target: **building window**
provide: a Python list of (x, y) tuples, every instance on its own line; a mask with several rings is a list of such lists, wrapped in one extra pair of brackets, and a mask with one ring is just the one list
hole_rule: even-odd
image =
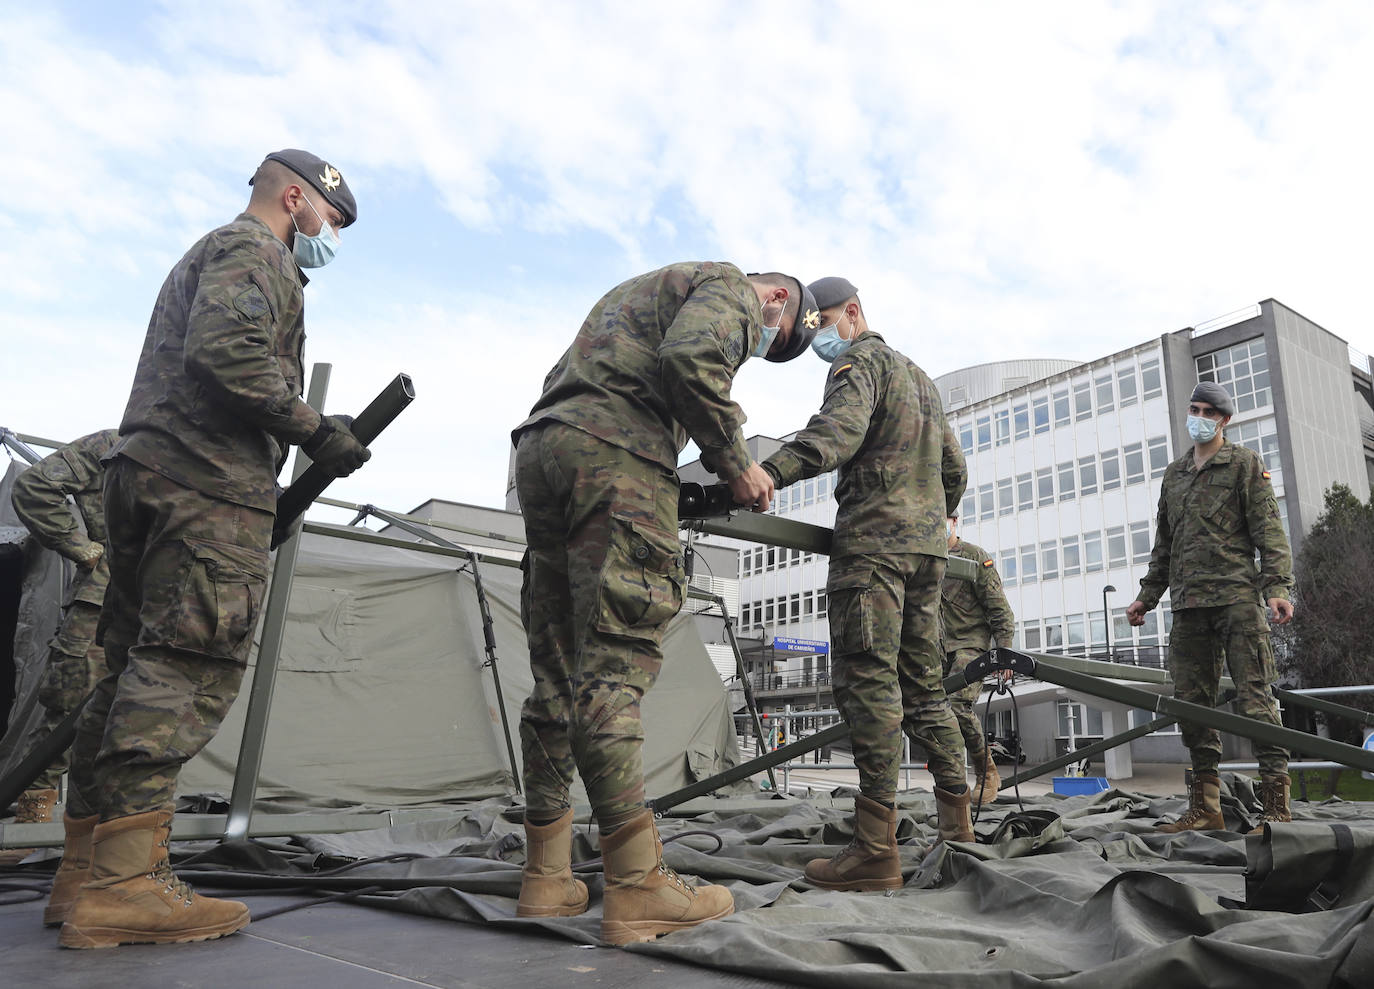
[(1102, 537), (1101, 531), (1083, 534), (1083, 549), (1085, 572), (1089, 573), (1101, 571), (1104, 567)]
[(1127, 485), (1144, 482), (1146, 476), (1143, 444), (1139, 443), (1127, 444), (1123, 449), (1125, 465), (1126, 481)]
[(1073, 460), (1058, 464), (1057, 470), (1059, 485), (1059, 502), (1073, 499), (1076, 487), (1076, 480)]
[(1069, 394), (1067, 390), (1061, 390), (1053, 392), (1054, 419), (1056, 427), (1068, 425), (1071, 421), (1071, 416)]
[(1032, 413), (1034, 433), (1039, 434), (1048, 432), (1050, 428), (1049, 405), (1049, 396), (1040, 396), (1032, 400)]
[(1271, 401), (1267, 355), (1263, 337), (1258, 337), (1198, 358), (1196, 363), (1199, 380), (1215, 381), (1224, 386), (1234, 399), (1237, 415), (1270, 405)]
[(1042, 565), (1041, 572), (1043, 579), (1049, 580), (1058, 577), (1058, 544), (1053, 541), (1041, 542), (1041, 561)]
[(1108, 559), (1110, 568), (1117, 568), (1127, 566), (1127, 546), (1126, 531), (1124, 527), (1114, 527), (1107, 530), (1106, 535)]
[(1141, 362), (1142, 395), (1145, 400), (1162, 395), (1162, 382), (1159, 357), (1152, 357)]
[(971, 421), (964, 421), (959, 424), (959, 435), (962, 452), (967, 456), (971, 456), (974, 451), (974, 440), (973, 425)]
[(1106, 617), (1104, 613), (1095, 612), (1089, 614), (1089, 630), (1091, 638), (1091, 644), (1094, 649), (1106, 647)]
[(1013, 410), (1014, 435), (1016, 440), (1020, 440), (1030, 436), (1030, 417), (1028, 404), (1022, 403), (1015, 406)]
[(1037, 504), (1042, 507), (1052, 504), (1054, 500), (1054, 481), (1053, 477), (1054, 471), (1051, 467), (1037, 468), (1036, 474)]
[(964, 386), (952, 386), (949, 392), (949, 405), (954, 408), (967, 404), (968, 400), (967, 388)]
[(977, 449), (981, 451), (991, 449), (992, 444), (991, 417), (986, 415), (977, 417), (976, 429), (977, 441)]
[(1162, 477), (1169, 463), (1168, 457), (1167, 440), (1165, 436), (1151, 437), (1147, 441), (1150, 471), (1150, 478)]
[(1064, 644), (1064, 631), (1062, 619), (1058, 616), (1044, 619), (1044, 647), (1047, 652), (1055, 652), (1062, 653)]
[(1283, 489), (1283, 475), (1275, 419), (1271, 417), (1237, 426), (1228, 427), (1228, 438), (1237, 444), (1248, 448), (1260, 455), (1265, 467), (1269, 472), (1272, 485), (1280, 493)]
[(803, 481), (803, 505), (813, 505), (816, 500), (816, 488), (814, 478)]
[(974, 489), (968, 488), (964, 493), (960, 508), (960, 518), (965, 520), (976, 521), (975, 506), (975, 494)]
[(1112, 410), (1115, 406), (1113, 383), (1113, 376), (1110, 369), (1094, 378), (1094, 383), (1096, 395), (1097, 412), (1100, 414)]
[(818, 619), (826, 617), (827, 611), (827, 597), (825, 591), (818, 591), (816, 595), (816, 616)]
[(1033, 652), (1041, 650), (1041, 632), (1038, 621), (1026, 624), (1024, 631), (1025, 650)]
[(978, 493), (979, 499), (979, 508), (978, 517), (981, 522), (992, 519), (995, 515), (994, 488), (992, 483), (979, 485)]
[(1010, 441), (1011, 437), (1010, 430), (1010, 413), (1006, 410), (995, 411), (996, 441), (997, 446), (1007, 445)]
[(1101, 456), (1101, 478), (1103, 491), (1112, 490), (1121, 487), (1121, 467), (1118, 450), (1105, 451)]
[(1030, 511), (1034, 506), (1034, 487), (1031, 473), (1026, 473), (1017, 476), (1016, 482), (1017, 502), (1018, 511)]
[(1080, 495), (1084, 496), (1096, 493), (1097, 489), (1097, 468), (1095, 459), (1092, 455), (1078, 459)]
[(1013, 499), (1013, 483), (1011, 478), (1002, 478), (997, 481), (997, 491), (998, 515), (1007, 515), (1012, 513), (1015, 507)]
[(1079, 539), (1077, 535), (1063, 537), (1061, 543), (1063, 566), (1063, 575), (1067, 577), (1079, 574), (1081, 569)]
[(1003, 583), (1012, 586), (1016, 586), (1018, 570), (1016, 550), (1001, 551), (999, 570)]
[(1037, 564), (1036, 549), (1034, 544), (1020, 547), (1021, 583), (1030, 583), (1037, 581)]
[(1073, 385), (1075, 421), (1084, 421), (1092, 418), (1092, 384), (1090, 380), (1084, 380)]
[(1148, 562), (1152, 549), (1148, 521), (1132, 522), (1129, 527), (1132, 561), (1136, 563)]
[(1084, 619), (1082, 615), (1073, 615), (1066, 618), (1067, 645), (1070, 653), (1083, 653), (1085, 649)]
[(1119, 402), (1119, 407), (1123, 409), (1137, 403), (1137, 384), (1134, 367), (1129, 366), (1118, 369), (1117, 374), (1117, 386)]

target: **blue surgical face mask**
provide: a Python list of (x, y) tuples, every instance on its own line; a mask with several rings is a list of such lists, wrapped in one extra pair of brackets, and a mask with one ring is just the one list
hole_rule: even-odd
[(838, 335), (838, 321), (822, 329), (811, 342), (812, 350), (826, 363), (832, 362), (852, 345), (853, 339), (843, 339)]
[(1187, 431), (1195, 443), (1206, 443), (1212, 440), (1217, 433), (1219, 426), (1218, 421), (1199, 416), (1189, 415), (1187, 419)]
[(321, 217), (307, 198), (304, 199), (321, 223), (321, 229), (317, 235), (309, 236), (302, 233), (292, 216), (293, 225), (296, 229), (293, 245), (293, 255), (300, 268), (317, 268), (325, 266), (334, 259), (340, 242), (337, 234), (330, 225)]
[(763, 325), (763, 334), (759, 344), (752, 353), (753, 357), (762, 358), (766, 356), (780, 331), (782, 314), (785, 310), (786, 306), (785, 302), (779, 309), (777, 317), (778, 323), (772, 326)]

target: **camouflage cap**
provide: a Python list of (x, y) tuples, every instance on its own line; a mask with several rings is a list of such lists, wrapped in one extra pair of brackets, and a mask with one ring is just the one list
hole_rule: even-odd
[(784, 347), (775, 353), (772, 349), (765, 358), (772, 362), (788, 362), (807, 350), (820, 325), (820, 311), (813, 293), (804, 283), (792, 276), (785, 276), (795, 281), (800, 293), (801, 303), (794, 319), (793, 330)]
[(355, 198), (339, 171), (333, 166), (310, 152), (298, 149), (285, 149), (267, 155), (265, 159), (281, 163), (304, 179), (344, 216), (343, 226), (347, 227), (357, 220), (357, 210)]
[(1223, 415), (1228, 417), (1234, 415), (1234, 405), (1231, 397), (1224, 387), (1214, 381), (1200, 381), (1193, 390), (1190, 401), (1199, 401), (1208, 403)]
[(817, 304), (820, 309), (827, 309), (840, 304), (857, 295), (857, 288), (847, 279), (837, 276), (827, 276), (811, 283), (808, 287), (814, 295)]

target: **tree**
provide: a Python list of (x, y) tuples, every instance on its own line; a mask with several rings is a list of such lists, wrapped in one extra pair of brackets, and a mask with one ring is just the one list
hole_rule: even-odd
[[(1278, 650), (1283, 671), (1297, 676), (1303, 686), (1329, 686), (1374, 683), (1374, 492), (1367, 503), (1361, 503), (1346, 485), (1333, 484), (1325, 493), (1325, 509), (1306, 536), (1295, 566), (1295, 618), (1289, 627), (1282, 627)], [(1331, 717), (1325, 719), (1332, 737), (1358, 745), (1362, 742), (1360, 727), (1353, 720)], [(1351, 695), (1333, 699), (1342, 704), (1374, 712), (1374, 695)]]

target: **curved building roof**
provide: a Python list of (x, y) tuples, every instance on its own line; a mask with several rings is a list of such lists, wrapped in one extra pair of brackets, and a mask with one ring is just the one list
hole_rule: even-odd
[(1063, 359), (1025, 359), (984, 363), (946, 373), (933, 379), (939, 390), (947, 410), (953, 410), (1017, 388), (1079, 366), (1083, 362)]

